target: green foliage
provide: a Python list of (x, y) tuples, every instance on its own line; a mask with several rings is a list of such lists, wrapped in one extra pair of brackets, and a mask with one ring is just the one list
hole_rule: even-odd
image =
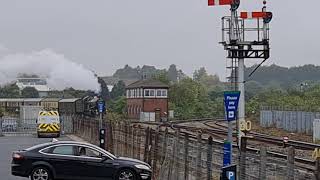
[(109, 106), (107, 107), (109, 110), (111, 112), (119, 114), (124, 115), (124, 113), (126, 105), (126, 97), (124, 96), (120, 96), (113, 100), (109, 101)]
[(28, 87), (24, 88), (21, 92), (21, 96), (24, 98), (39, 98), (39, 92), (33, 87)]
[(122, 81), (118, 81), (118, 82), (112, 89), (111, 94), (110, 92), (111, 99), (115, 99), (121, 96), (124, 96), (125, 94), (125, 83)]
[(170, 83), (170, 81), (168, 77), (168, 73), (165, 71), (161, 71), (159, 72), (155, 75), (154, 75), (153, 79), (157, 80), (163, 83), (168, 84)]
[(170, 66), (168, 70), (168, 80), (172, 82), (177, 82), (178, 78), (178, 72), (176, 67), (177, 66), (173, 64), (171, 65)]
[(206, 87), (210, 90), (213, 90), (221, 87), (221, 83), (219, 78), (218, 75), (209, 75), (204, 67), (199, 68), (201, 69), (195, 71), (193, 75), (193, 80), (194, 80), (200, 83)]
[(170, 87), (169, 94), (169, 101), (170, 99), (169, 107), (175, 111), (175, 115), (180, 119), (201, 118), (218, 116), (222, 114), (221, 109), (223, 110), (223, 99), (217, 98), (210, 99), (209, 96), (207, 87), (200, 83), (195, 81), (190, 78), (182, 79), (179, 83), (174, 84)]
[(19, 87), (15, 84), (10, 84), (3, 87), (0, 87), (0, 98), (19, 98), (20, 96), (20, 92)]
[[(319, 83), (320, 71), (320, 66), (311, 65), (307, 65), (296, 67), (292, 67), (290, 68), (278, 66), (274, 64), (270, 66), (263, 66), (258, 69), (249, 79), (258, 82), (264, 86), (265, 87), (271, 87), (281, 89), (283, 89), (300, 88), (300, 84), (308, 81), (308, 85), (317, 84)], [(245, 77), (248, 77), (249, 73), (251, 73), (256, 66), (255, 64), (254, 66), (246, 68), (245, 71)]]
[(100, 93), (101, 98), (105, 101), (109, 100), (110, 98), (110, 93), (106, 83), (102, 78), (98, 77), (98, 82), (100, 85), (101, 90)]
[(48, 97), (53, 98), (82, 98), (88, 95), (92, 95), (92, 93), (95, 94), (92, 92), (90, 91), (76, 90), (72, 88), (68, 88), (62, 91), (50, 91)]

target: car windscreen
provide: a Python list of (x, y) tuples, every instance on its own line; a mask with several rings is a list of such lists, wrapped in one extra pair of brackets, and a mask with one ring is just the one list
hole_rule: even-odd
[(60, 121), (59, 122), (59, 117), (55, 116), (40, 116), (38, 119), (38, 123), (59, 123)]

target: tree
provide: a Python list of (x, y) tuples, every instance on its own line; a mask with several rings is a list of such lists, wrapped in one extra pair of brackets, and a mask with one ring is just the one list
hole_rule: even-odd
[(100, 93), (101, 98), (105, 101), (109, 100), (110, 98), (110, 93), (106, 83), (105, 82), (102, 78), (98, 77), (98, 82), (100, 85), (101, 90)]
[(168, 70), (168, 80), (172, 82), (177, 82), (178, 78), (178, 72), (176, 67), (177, 66), (173, 64), (171, 65), (170, 66)]
[(21, 92), (21, 96), (25, 98), (39, 98), (39, 92), (33, 87), (25, 87)]
[(195, 70), (195, 72), (193, 74), (193, 80), (198, 81), (199, 81), (204, 77), (208, 75), (205, 68), (203, 67), (202, 66), (199, 70)]
[(206, 88), (198, 82), (195, 81), (190, 78), (186, 78), (175, 84), (170, 87), (169, 92), (169, 99), (171, 107), (174, 107), (175, 113), (178, 118), (184, 119), (197, 118), (206, 117), (210, 117), (212, 114), (209, 107), (210, 103), (208, 96), (208, 93)]
[(115, 99), (121, 96), (124, 96), (125, 94), (125, 83), (122, 81), (118, 81), (117, 83), (112, 89), (111, 94), (110, 92), (111, 99)]
[(215, 89), (218, 85), (219, 87), (221, 83), (218, 75), (209, 75), (204, 67), (199, 68), (201, 69), (195, 71), (193, 75), (193, 80), (194, 80), (200, 83), (209, 89)]
[(108, 107), (110, 111), (118, 114), (123, 115), (125, 111), (126, 103), (126, 97), (124, 96), (120, 96), (115, 99), (110, 101), (109, 106), (110, 107)]
[(5, 86), (1, 88), (0, 89), (0, 98), (19, 98), (20, 96), (20, 92), (19, 87), (15, 84), (10, 84)]
[(162, 70), (160, 71), (152, 77), (154, 78), (152, 79), (157, 80), (168, 85), (170, 82), (168, 78), (168, 73), (164, 70)]

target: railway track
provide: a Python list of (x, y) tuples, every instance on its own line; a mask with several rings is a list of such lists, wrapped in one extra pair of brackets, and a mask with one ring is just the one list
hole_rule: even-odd
[[(220, 118), (205, 118), (203, 119), (181, 120), (165, 122), (164, 123), (156, 122), (142, 122), (138, 121), (132, 123), (139, 123), (151, 125), (155, 125), (159, 127), (167, 127), (173, 129), (173, 130), (178, 129), (182, 129), (196, 133), (200, 132), (224, 139), (228, 132), (227, 133), (228, 129), (226, 126), (221, 124), (224, 120)], [(248, 140), (263, 143), (270, 144), (278, 146), (283, 146), (284, 144), (283, 139), (281, 138), (255, 132), (249, 132), (251, 133), (247, 133), (247, 135), (253, 137)], [(289, 140), (288, 141), (285, 145), (294, 147), (295, 149), (302, 150), (307, 150), (312, 151), (316, 148), (320, 148), (319, 144), (310, 143), (301, 141)], [(180, 124), (187, 123), (191, 123), (194, 122), (200, 122), (209, 128), (202, 128), (196, 127), (189, 125), (182, 125)], [(234, 138), (238, 137), (237, 136), (237, 132), (235, 130), (233, 133)], [(214, 125), (210, 124), (210, 123), (214, 122)]]
[[(214, 140), (215, 143), (222, 145), (223, 141), (227, 134), (227, 126), (219, 124), (225, 120), (221, 119), (215, 119), (209, 118), (211, 119), (201, 119), (185, 120), (170, 122), (161, 123), (155, 122), (132, 122), (135, 123), (151, 125), (155, 125), (158, 127), (164, 127), (169, 128), (173, 130), (179, 129), (183, 133), (188, 133), (190, 137), (196, 139), (197, 137), (197, 133), (202, 132), (200, 133), (209, 135), (204, 137), (212, 136), (222, 140)], [(259, 142), (281, 146), (283, 145), (283, 140), (280, 138), (274, 137), (264, 134), (253, 132), (247, 134), (254, 137), (249, 140)], [(292, 146), (297, 149), (304, 150), (314, 150), (314, 148), (320, 148), (320, 145), (316, 144), (298, 141), (289, 140), (287, 144), (288, 146)], [(299, 157), (295, 157), (296, 165), (309, 171), (315, 171), (314, 167), (316, 163), (312, 160)], [(273, 157), (286, 160), (287, 159), (287, 155), (277, 152), (272, 151), (268, 151), (267, 154)], [(188, 125), (180, 125), (189, 122), (202, 122), (206, 126), (210, 128), (201, 128)], [(252, 147), (247, 147), (247, 152), (256, 153), (260, 153), (259, 149)], [(234, 139), (237, 137), (237, 132), (233, 132)], [(239, 148), (237, 144), (233, 144), (233, 148)], [(211, 125), (212, 122), (214, 122), (214, 125)], [(203, 139), (207, 141), (207, 138)]]
[[(265, 134), (254, 132), (250, 132), (246, 134), (249, 136), (252, 136), (254, 141), (262, 142), (277, 145), (284, 145), (283, 139), (278, 137), (272, 136)], [(291, 146), (297, 149), (304, 150), (309, 150), (313, 151), (316, 148), (320, 148), (320, 145), (318, 144), (311, 143), (300, 141), (290, 140), (289, 139), (287, 143), (284, 144), (287, 146)], [(218, 124), (222, 121), (218, 122), (215, 122), (213, 127), (211, 124), (210, 126), (209, 122), (205, 122), (204, 124), (209, 127), (214, 128), (215, 128), (215, 126), (222, 128), (220, 129), (225, 129), (227, 132), (227, 127), (224, 125)], [(234, 133), (236, 133), (235, 131)]]

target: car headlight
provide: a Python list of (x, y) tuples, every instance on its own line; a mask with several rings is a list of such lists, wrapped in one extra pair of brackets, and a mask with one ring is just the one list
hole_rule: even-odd
[(148, 166), (140, 164), (134, 166), (137, 167), (135, 168), (146, 170), (150, 170), (150, 168)]

